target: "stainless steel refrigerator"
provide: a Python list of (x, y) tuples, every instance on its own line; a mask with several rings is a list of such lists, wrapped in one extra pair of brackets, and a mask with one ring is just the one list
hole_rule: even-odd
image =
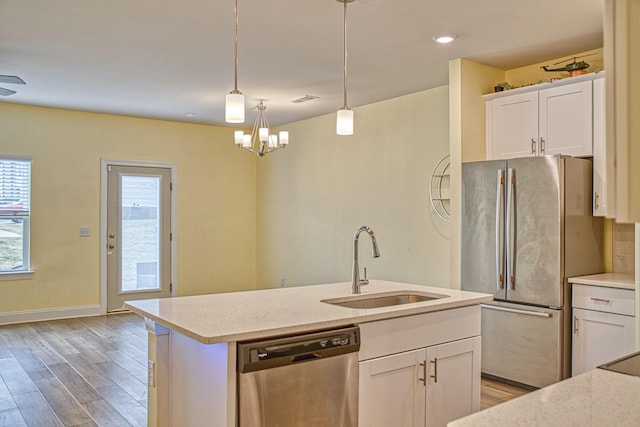
[(603, 220), (592, 217), (592, 160), (555, 155), (469, 163), (462, 164), (462, 201), (461, 289), (494, 294), (494, 302), (482, 306), (482, 371), (484, 375), (534, 387), (542, 387), (568, 377), (570, 372), (571, 319), (569, 277), (602, 272)]

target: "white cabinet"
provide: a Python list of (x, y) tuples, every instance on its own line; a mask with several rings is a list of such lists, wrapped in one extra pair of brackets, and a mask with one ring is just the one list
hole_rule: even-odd
[(600, 216), (613, 217), (615, 205), (611, 199), (613, 195), (607, 191), (607, 155), (606, 110), (605, 81), (604, 77), (593, 80), (593, 216)]
[(634, 330), (634, 290), (575, 284), (572, 286), (573, 308), (572, 370), (572, 376), (591, 370), (602, 364), (613, 360), (633, 352), (635, 343)]
[(486, 107), (487, 117), (487, 159), (504, 159), (537, 155), (538, 131), (538, 91), (512, 95), (494, 99), (488, 102)]
[(405, 426), (410, 427), (422, 426), (433, 427), (445, 426), (447, 422), (467, 415), (480, 409), (480, 307), (468, 308), (472, 310), (450, 310), (360, 325), (362, 337), (359, 396), (359, 425), (369, 427)]
[(551, 84), (541, 84), (496, 94), (486, 95), (487, 133), (487, 159), (503, 159), (528, 156), (560, 154), (575, 156), (591, 156), (593, 152), (592, 119), (592, 76), (588, 75)]

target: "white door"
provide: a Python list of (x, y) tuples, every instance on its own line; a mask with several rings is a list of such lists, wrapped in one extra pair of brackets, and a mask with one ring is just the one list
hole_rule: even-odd
[(359, 425), (369, 427), (409, 427), (424, 426), (425, 404), (424, 366), (425, 356), (425, 348), (361, 362), (359, 366), (360, 385), (359, 390)]
[(572, 376), (591, 370), (600, 365), (614, 360), (632, 352), (634, 348), (635, 339), (634, 334), (634, 317), (616, 314), (573, 308), (572, 371)]
[(426, 427), (444, 427), (450, 421), (470, 414), (480, 409), (480, 353), (481, 337), (474, 337), (427, 348), (427, 370)]
[(487, 103), (487, 159), (490, 160), (532, 156), (537, 155), (538, 127), (538, 92), (527, 92), (493, 99)]
[(122, 309), (124, 301), (142, 299), (169, 297), (171, 292), (170, 231), (171, 196), (171, 169), (165, 168), (108, 165), (107, 201), (107, 312)]
[(592, 143), (593, 139), (592, 128), (592, 81), (587, 81), (541, 90), (539, 94), (539, 134), (540, 138), (538, 154), (543, 155), (560, 154), (574, 156), (591, 156), (593, 152)]

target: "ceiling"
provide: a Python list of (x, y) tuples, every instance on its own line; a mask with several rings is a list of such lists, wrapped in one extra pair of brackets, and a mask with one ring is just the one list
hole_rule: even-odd
[[(121, 0), (99, 1), (75, 0), (0, 0), (0, 74), (20, 76), (27, 85), (0, 84), (18, 92), (10, 97), (0, 97), (0, 101), (224, 126), (224, 95), (233, 89), (234, 0)], [(505, 70), (560, 57), (602, 46), (602, 0), (544, 0), (530, 1), (498, 0), (358, 0), (348, 5), (348, 103), (350, 108), (448, 84), (448, 60), (462, 57)], [(265, 99), (270, 124), (281, 124), (334, 112), (343, 105), (342, 3), (332, 0), (239, 0), (239, 90), (245, 94), (247, 107), (255, 106), (258, 99)], [(437, 44), (431, 39), (437, 33), (456, 33), (459, 39), (448, 45)], [(319, 96), (315, 100), (297, 104), (290, 102), (306, 95)], [(254, 111), (247, 114), (248, 122), (255, 117)]]

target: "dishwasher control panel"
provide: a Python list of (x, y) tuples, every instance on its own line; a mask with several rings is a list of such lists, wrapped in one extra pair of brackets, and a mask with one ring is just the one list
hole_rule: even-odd
[(275, 367), (310, 361), (358, 351), (360, 346), (359, 327), (349, 327), (340, 329), (293, 336), (282, 337), (266, 340), (238, 343), (238, 372), (248, 372)]

